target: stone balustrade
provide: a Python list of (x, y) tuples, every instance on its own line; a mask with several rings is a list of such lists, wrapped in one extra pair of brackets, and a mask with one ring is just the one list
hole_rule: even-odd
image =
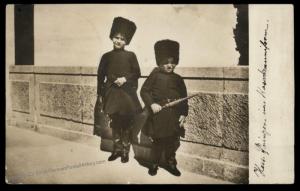
[[(200, 93), (200, 95), (189, 100), (189, 114), (186, 125), (186, 136), (182, 140), (177, 156), (179, 167), (190, 171), (238, 183), (248, 183), (248, 136), (249, 132), (248, 93), (248, 67), (237, 67), (199, 68), (177, 68), (176, 72), (184, 77), (189, 94)], [(69, 140), (83, 142), (87, 144), (99, 146), (99, 138), (93, 136), (94, 108), (96, 100), (97, 72), (97, 67), (49, 67), (27, 66), (9, 66), (9, 83), (11, 107), (9, 121), (10, 125), (28, 128), (40, 132), (60, 137)], [(147, 155), (147, 144), (134, 145), (135, 150), (141, 157)], [(139, 81), (139, 89), (152, 68), (142, 68), (142, 77)], [(107, 146), (111, 145), (110, 140), (103, 139)]]

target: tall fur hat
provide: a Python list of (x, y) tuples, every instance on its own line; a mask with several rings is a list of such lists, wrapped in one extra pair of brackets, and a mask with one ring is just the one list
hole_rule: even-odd
[(177, 64), (178, 64), (179, 60), (179, 42), (167, 39), (165, 40), (161, 40), (156, 42), (154, 46), (155, 54), (156, 61), (157, 65), (161, 65), (165, 63), (166, 63), (167, 59), (171, 57), (174, 59), (174, 63)]
[(114, 35), (118, 33), (119, 33), (123, 34), (126, 39), (126, 44), (128, 45), (130, 42), (136, 30), (136, 26), (135, 23), (129, 20), (122, 17), (115, 17), (113, 21), (112, 27), (110, 33), (110, 39), (113, 39)]

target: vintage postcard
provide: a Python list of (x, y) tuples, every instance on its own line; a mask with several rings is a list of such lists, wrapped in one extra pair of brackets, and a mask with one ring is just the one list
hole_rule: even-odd
[(6, 6), (6, 161), (6, 184), (293, 184), (295, 175), (294, 166), (294, 10), (293, 4), (264, 5), (250, 4), (67, 4), (11, 4)]

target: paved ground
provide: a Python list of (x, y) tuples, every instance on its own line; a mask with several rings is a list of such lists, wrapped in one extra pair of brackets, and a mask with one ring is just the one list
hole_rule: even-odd
[(107, 159), (110, 153), (104, 152), (98, 148), (74, 142), (64, 140), (25, 129), (13, 127), (6, 127), (6, 182), (13, 184), (17, 183), (22, 184), (102, 184), (229, 184), (227, 182), (196, 174), (181, 170), (182, 174), (180, 177), (173, 176), (163, 169), (159, 169), (157, 175), (152, 177), (147, 174), (147, 169), (139, 164), (133, 157), (131, 151), (130, 161), (124, 164), (120, 162), (120, 159), (109, 163)]

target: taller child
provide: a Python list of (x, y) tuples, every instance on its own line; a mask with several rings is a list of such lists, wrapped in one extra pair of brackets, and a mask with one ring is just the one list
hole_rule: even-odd
[(124, 50), (125, 46), (129, 44), (136, 30), (136, 26), (135, 23), (127, 19), (120, 17), (115, 17), (112, 26), (109, 36), (113, 43), (113, 49), (102, 56), (98, 69), (97, 82), (97, 102), (103, 101), (103, 110), (111, 119), (110, 127), (112, 128), (112, 133), (114, 145), (112, 153), (108, 160), (111, 161), (115, 160), (119, 157), (121, 157), (121, 162), (128, 162), (129, 158), (128, 156), (130, 148), (130, 128), (134, 115), (141, 110), (141, 106), (137, 96), (138, 79), (141, 75), (138, 61), (134, 52)]

